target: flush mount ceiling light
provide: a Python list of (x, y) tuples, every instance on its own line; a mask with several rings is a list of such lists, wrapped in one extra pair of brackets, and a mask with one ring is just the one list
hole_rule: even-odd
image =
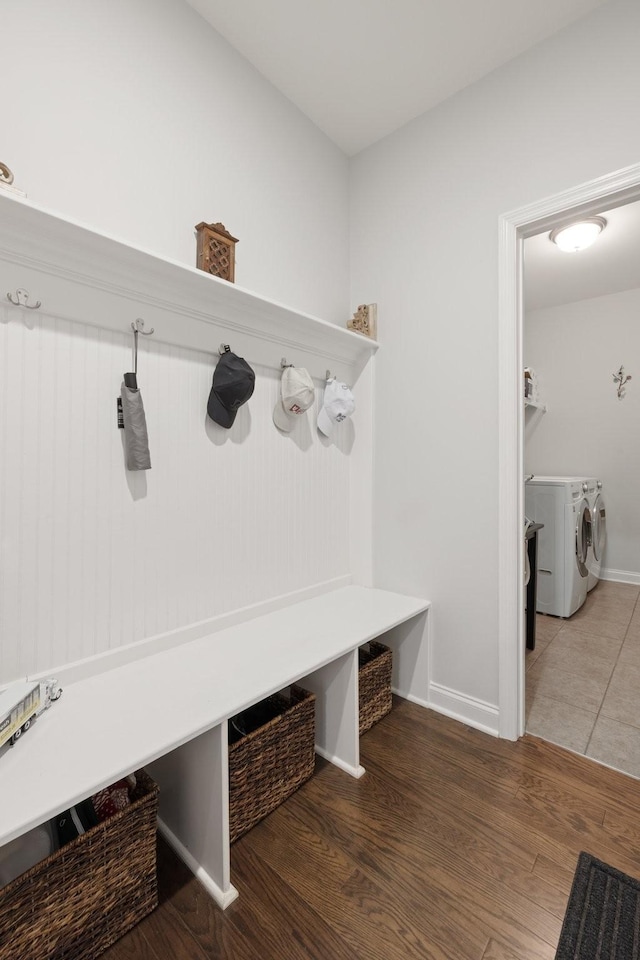
[(606, 226), (607, 222), (603, 217), (596, 216), (584, 219), (555, 229), (549, 234), (549, 238), (562, 250), (566, 252), (577, 252), (587, 248), (595, 241)]

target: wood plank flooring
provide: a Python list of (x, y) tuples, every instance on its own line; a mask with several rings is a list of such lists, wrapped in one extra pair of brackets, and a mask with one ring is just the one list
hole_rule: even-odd
[(553, 960), (578, 854), (583, 849), (632, 875), (640, 876), (640, 828), (637, 824), (640, 782), (528, 735), (517, 743), (498, 740), (402, 700), (395, 700), (393, 712), (361, 739), (365, 775), (359, 782), (319, 759), (315, 776), (288, 801), (232, 847), (232, 878), (241, 896), (223, 913), (165, 844), (159, 844), (160, 907), (104, 955), (109, 960), (422, 960)]

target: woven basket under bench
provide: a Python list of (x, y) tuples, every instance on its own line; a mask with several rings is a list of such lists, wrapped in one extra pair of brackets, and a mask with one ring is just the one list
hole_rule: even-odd
[(367, 647), (359, 648), (359, 732), (361, 736), (392, 709), (391, 679), (392, 675), (392, 650), (378, 641), (370, 641)]
[(313, 775), (315, 764), (315, 695), (293, 684), (289, 700), (280, 694), (275, 694), (266, 701), (278, 712), (275, 717), (229, 746), (229, 817), (230, 839), (232, 843), (274, 810)]
[(156, 824), (158, 804), (158, 788), (143, 770), (136, 773), (137, 784), (130, 805), (62, 847), (0, 890), (0, 960), (93, 960), (157, 906), (156, 857)]

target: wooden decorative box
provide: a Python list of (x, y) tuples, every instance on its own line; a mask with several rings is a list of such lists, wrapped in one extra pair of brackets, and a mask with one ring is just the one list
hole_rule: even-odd
[(213, 276), (232, 282), (235, 278), (235, 244), (239, 241), (228, 232), (221, 222), (209, 224), (202, 222), (195, 227), (197, 234), (197, 267)]

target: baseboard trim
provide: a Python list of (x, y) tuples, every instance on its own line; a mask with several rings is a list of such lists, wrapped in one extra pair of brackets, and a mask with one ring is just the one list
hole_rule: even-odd
[(320, 747), (316, 745), (315, 748), (315, 752), (320, 756), (351, 776), (357, 779), (361, 778), (364, 774), (366, 772), (364, 767), (360, 765), (356, 767), (347, 763), (339, 758)]
[(499, 737), (499, 711), (497, 706), (481, 700), (473, 698), (445, 686), (432, 682), (429, 686), (429, 700), (427, 706), (436, 711), (495, 737)]
[(612, 568), (603, 568), (600, 575), (600, 579), (610, 581), (640, 585), (640, 573)]
[(427, 709), (431, 707), (431, 705), (427, 700), (418, 697), (400, 689), (392, 686), (392, 694), (396, 695), (420, 706)]
[(227, 891), (223, 890), (219, 886), (189, 852), (162, 820), (158, 817), (158, 830), (169, 845), (202, 884), (218, 905), (224, 910), (238, 897), (238, 891), (231, 883)]

